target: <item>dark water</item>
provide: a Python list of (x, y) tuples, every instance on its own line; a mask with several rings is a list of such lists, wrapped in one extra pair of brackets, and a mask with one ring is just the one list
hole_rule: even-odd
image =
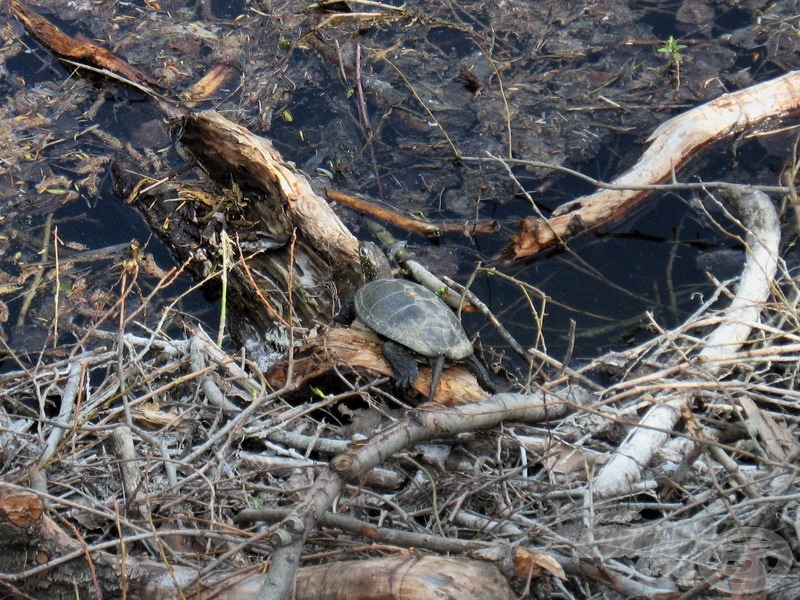
[[(481, 218), (496, 219), (503, 225), (499, 233), (478, 235), (471, 239), (450, 235), (439, 242), (441, 247), (455, 246), (458, 261), (450, 275), (465, 282), (477, 259), (536, 289), (548, 297), (545, 303), (535, 293), (526, 297), (519, 286), (500, 277), (478, 276), (473, 289), (490, 307), (523, 346), (537, 346), (559, 359), (566, 352), (571, 321), (575, 322), (574, 356), (580, 358), (639, 342), (648, 336), (645, 316), (649, 312), (662, 327), (674, 327), (699, 306), (702, 298), (713, 290), (704, 269), (708, 262), (697, 261), (713, 249), (735, 247), (736, 243), (708, 223), (689, 205), (690, 193), (651, 195), (629, 220), (579, 237), (570, 242), (570, 252), (553, 253), (512, 265), (501, 264), (496, 257), (516, 228), (517, 219), (532, 213), (528, 203), (510, 186), (507, 195), (488, 198), (481, 204)], [(163, 270), (175, 264), (169, 250), (152, 234), (140, 215), (112, 192), (110, 177), (105, 178), (98, 198), (82, 197), (55, 212), (61, 237), (95, 249), (136, 240), (147, 247)], [(311, 91), (295, 94), (288, 106), (294, 118), (292, 122), (275, 119), (269, 134), (288, 160), (311, 165), (340, 125), (336, 111)], [(143, 98), (112, 86), (100, 85), (95, 94), (107, 94), (107, 101), (94, 121), (122, 140), (130, 140), (142, 122), (158, 117), (156, 110)], [(647, 131), (608, 137), (594, 159), (569, 165), (592, 176), (608, 180), (629, 166), (643, 147), (640, 137)], [(40, 51), (35, 54), (24, 53), (6, 63), (8, 70), (34, 88), (39, 82), (52, 81), (54, 71), (62, 81), (68, 81), (66, 71)], [(568, 177), (557, 177), (547, 191), (533, 195), (545, 212), (566, 201), (591, 192), (591, 187)], [(697, 161), (692, 173), (703, 179), (719, 179), (722, 174), (731, 175), (731, 144), (720, 144)], [(462, 37), (448, 29), (432, 29), (428, 41), (442, 48), (451, 46), (455, 61), (469, 55), (472, 46), (464, 45)], [(660, 39), (681, 34), (680, 26), (669, 12), (655, 10), (647, 23)], [(483, 343), (508, 353), (498, 335), (477, 316), (468, 314), (464, 319), (470, 333), (480, 332)], [(188, 296), (183, 309), (200, 316), (213, 328), (216, 308), (198, 292)], [(211, 2), (207, 5), (217, 19), (234, 19), (247, 8), (242, 2)], [(407, 173), (429, 169), (464, 169), (443, 159), (440, 165), (406, 163)], [(747, 18), (730, 10), (716, 26), (731, 29), (743, 25)], [(395, 235), (424, 254), (433, 244), (395, 230)], [(526, 189), (534, 190), (543, 182), (520, 169), (516, 172)], [(441, 211), (426, 211), (435, 218), (459, 217), (444, 203)], [(335, 73), (327, 73), (321, 87), (335, 88)], [(174, 291), (184, 291), (193, 283), (187, 276)], [(97, 145), (83, 148), (77, 142), (72, 149), (98, 153)], [(394, 130), (386, 125), (384, 144), (393, 140)], [(30, 221), (33, 231), (40, 227), (42, 216)], [(440, 195), (440, 190), (428, 195), (432, 206)], [(392, 172), (402, 182), (410, 181), (403, 172)], [(297, 122), (304, 123), (303, 138), (298, 137)], [(3, 80), (0, 89), (9, 94), (10, 84)], [(759, 160), (769, 160), (769, 153), (760, 152)], [(193, 9), (201, 12), (205, 5), (197, 2)], [(543, 322), (541, 338), (536, 321)], [(402, 143), (404, 138), (398, 133), (395, 141)], [(19, 302), (11, 302), (12, 312)]]

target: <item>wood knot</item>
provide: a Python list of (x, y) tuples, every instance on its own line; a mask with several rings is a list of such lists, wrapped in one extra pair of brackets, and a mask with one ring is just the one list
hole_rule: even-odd
[(331, 468), (338, 474), (342, 476), (346, 474), (351, 473), (355, 466), (355, 461), (352, 456), (345, 454), (335, 457), (330, 464)]

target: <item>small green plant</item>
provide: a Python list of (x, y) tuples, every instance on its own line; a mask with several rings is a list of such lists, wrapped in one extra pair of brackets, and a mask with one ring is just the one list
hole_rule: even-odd
[(680, 44), (672, 35), (658, 48), (658, 52), (667, 55), (668, 66), (675, 69), (674, 70), (678, 89), (680, 86), (680, 67), (683, 57), (680, 52), (688, 47), (684, 44)]
[(686, 45), (678, 43), (674, 36), (670, 36), (665, 42), (662, 42), (662, 46), (657, 51), (661, 53), (668, 54), (671, 61), (675, 63), (680, 63), (682, 58), (680, 51), (687, 48)]

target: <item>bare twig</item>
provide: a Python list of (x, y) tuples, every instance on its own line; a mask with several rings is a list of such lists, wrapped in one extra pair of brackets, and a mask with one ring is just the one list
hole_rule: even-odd
[(478, 403), (446, 409), (431, 409), (412, 411), (406, 419), (375, 435), (363, 446), (333, 459), (331, 466), (318, 477), (305, 499), (283, 520), (271, 539), (274, 549), (270, 566), (263, 586), (258, 596), (259, 600), (281, 600), (290, 592), (302, 548), (307, 536), (331, 504), (346, 481), (356, 481), (369, 470), (405, 447), (423, 440), (487, 428), (506, 420), (539, 421), (557, 418), (572, 409), (575, 404), (585, 404), (587, 399), (583, 393), (575, 390), (575, 396), (569, 399), (545, 393), (528, 395), (500, 394)]

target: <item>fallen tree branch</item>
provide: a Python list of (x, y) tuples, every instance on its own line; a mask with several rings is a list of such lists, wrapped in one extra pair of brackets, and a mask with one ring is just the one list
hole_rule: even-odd
[(761, 123), (766, 119), (782, 117), (800, 109), (800, 71), (792, 71), (782, 76), (718, 98), (679, 115), (663, 123), (647, 139), (649, 146), (634, 166), (611, 182), (615, 189), (603, 189), (560, 206), (549, 219), (530, 217), (523, 220), (517, 233), (503, 252), (503, 257), (512, 260), (528, 257), (561, 243), (571, 237), (616, 220), (631, 209), (650, 192), (639, 187), (667, 181), (686, 163), (687, 159), (704, 146)]
[(325, 189), (326, 196), (330, 199), (388, 225), (390, 224), (408, 231), (434, 239), (441, 237), (442, 233), (448, 232), (473, 234), (478, 233), (491, 233), (500, 229), (497, 220), (476, 220), (456, 222), (448, 221), (434, 223), (420, 218), (409, 216), (390, 207), (381, 205), (374, 201), (354, 193), (329, 187)]
[[(725, 359), (737, 352), (748, 336), (768, 298), (776, 271), (780, 237), (780, 225), (774, 206), (766, 194), (743, 187), (736, 192), (730, 191), (726, 195), (735, 207), (747, 232), (746, 237), (747, 257), (736, 295), (728, 308), (719, 316), (720, 325), (710, 333), (698, 357), (707, 375), (713, 377), (717, 376)], [(657, 451), (665, 443), (690, 399), (687, 394), (675, 392), (671, 394), (657, 394), (653, 401), (655, 405), (632, 431), (613, 456), (601, 469), (593, 483), (593, 494), (604, 496), (628, 493), (631, 485), (639, 481)]]

